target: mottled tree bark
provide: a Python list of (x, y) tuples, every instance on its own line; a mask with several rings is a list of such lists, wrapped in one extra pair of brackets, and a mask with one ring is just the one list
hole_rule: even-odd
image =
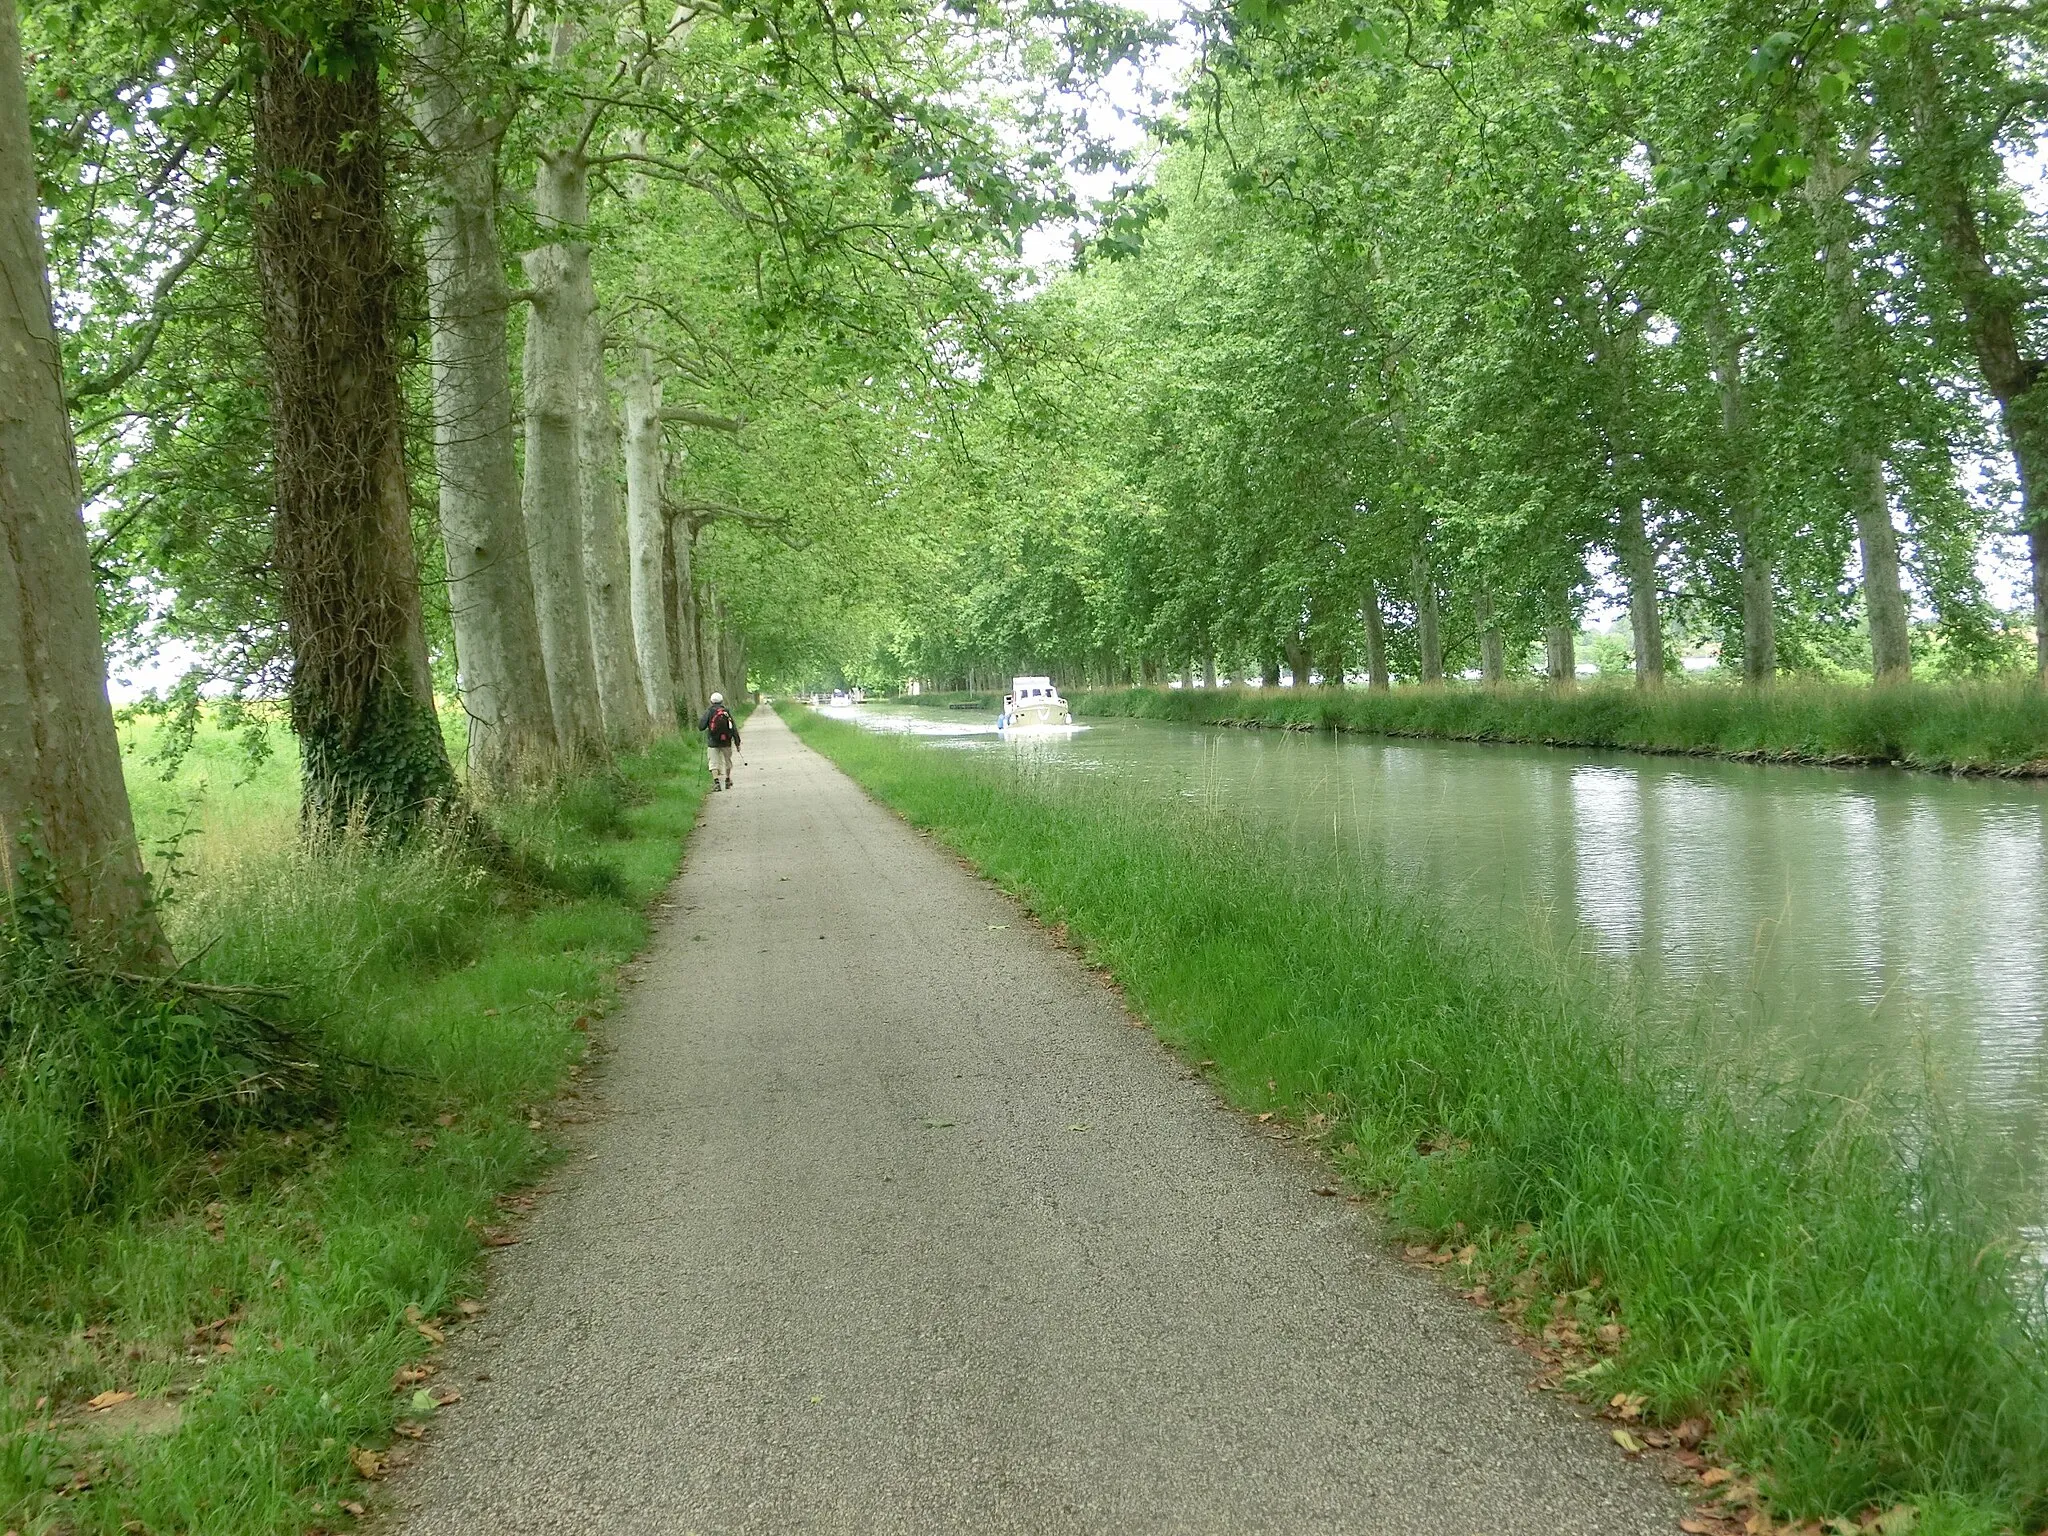
[(578, 368), (577, 443), (581, 492), (583, 569), (594, 665), (598, 682), (599, 712), (609, 744), (629, 751), (645, 744), (653, 727), (642, 683), (634, 639), (626, 512), (618, 483), (623, 439), (605, 372), (603, 320), (592, 286)]
[(635, 363), (625, 389), (625, 447), (633, 641), (637, 653), (645, 706), (651, 726), (662, 733), (676, 728), (677, 695), (669, 619), (669, 569), (674, 565), (674, 552), (668, 541), (668, 520), (663, 506), (664, 476), (660, 381), (655, 375), (651, 351), (644, 346), (636, 349)]
[(469, 102), (455, 22), (444, 18), (421, 29), (412, 114), (434, 152), (425, 159), (433, 197), (425, 248), (432, 335), (436, 465), (439, 483), (439, 524), (446, 556), (461, 700), (469, 720), (468, 765), (472, 784), (495, 786), (550, 770), (556, 757), (555, 733), (520, 501), (507, 320), (510, 299), (496, 223), (498, 125), (485, 121)]
[[(584, 489), (580, 407), (586, 382), (584, 359), (595, 311), (589, 246), (583, 237), (588, 221), (588, 164), (579, 144), (544, 148), (537, 157), (534, 202), (535, 225), (548, 240), (522, 257), (531, 299), (523, 362), (525, 469), (522, 504), (550, 702), (559, 749), (575, 761), (603, 757), (605, 743), (583, 563)], [(567, 59), (576, 39), (573, 25), (565, 22), (556, 25), (552, 44), (557, 62)]]
[(1660, 583), (1654, 546), (1648, 536), (1640, 498), (1628, 495), (1617, 510), (1617, 553), (1628, 590), (1636, 683), (1639, 688), (1652, 689), (1661, 687), (1665, 679), (1660, 603)]
[(1361, 605), (1361, 618), (1364, 629), (1368, 684), (1370, 688), (1384, 691), (1390, 688), (1390, 676), (1386, 653), (1384, 620), (1377, 583), (1369, 585), (1365, 602)]
[(1576, 687), (1575, 633), (1572, 624), (1555, 624), (1547, 627), (1545, 633), (1546, 677), (1555, 688), (1566, 689)]
[(1488, 684), (1504, 683), (1506, 672), (1504, 637), (1495, 622), (1493, 601), (1490, 590), (1482, 586), (1475, 600), (1476, 617), (1480, 627), (1482, 674)]
[(309, 821), (330, 826), (352, 816), (403, 827), (432, 802), (452, 799), (456, 788), (436, 719), (411, 523), (395, 345), (397, 261), (388, 217), (379, 12), (365, 0), (335, 19), (318, 42), (262, 25), (253, 30), (262, 61), (251, 99), (256, 193), (250, 204), (272, 398), (276, 515), (273, 547), (293, 657), (291, 719), (300, 741), (305, 808)]
[(1898, 563), (1898, 543), (1884, 470), (1885, 433), (1867, 382), (1874, 374), (1872, 323), (1856, 273), (1851, 243), (1854, 216), (1844, 197), (1856, 176), (1825, 152), (1818, 155), (1806, 186), (1824, 231), (1823, 259), (1833, 307), (1831, 321), (1842, 378), (1845, 463), (1861, 555), (1862, 587), (1871, 638), (1874, 677), (1882, 683), (1910, 679), (1910, 630)]
[(52, 315), (14, 0), (0, 0), (0, 872), (15, 923), (72, 939), (120, 964), (157, 966), (169, 960), (141, 866), (111, 708), (73, 444), (64, 398), (60, 345)]
[(676, 690), (686, 721), (695, 722), (708, 706), (708, 696), (711, 686), (704, 664), (699, 600), (695, 584), (693, 554), (694, 534), (687, 521), (679, 518), (670, 520), (669, 531), (671, 556), (674, 565)]
[(1416, 613), (1416, 626), (1421, 682), (1428, 687), (1440, 686), (1444, 680), (1444, 666), (1438, 598), (1433, 573), (1426, 551), (1418, 549), (1412, 560), (1411, 575)]
[(1305, 638), (1298, 635), (1292, 635), (1282, 640), (1282, 653), (1291, 677), (1291, 685), (1298, 689), (1310, 686), (1310, 653)]
[(1773, 566), (1763, 538), (1753, 470), (1754, 445), (1750, 437), (1741, 361), (1741, 339), (1718, 304), (1708, 310), (1707, 331), (1716, 356), (1715, 377), (1719, 397), (1724, 469), (1722, 479), (1731, 524), (1737, 539), (1740, 577), (1744, 680), (1751, 685), (1766, 685), (1774, 678), (1776, 663)]

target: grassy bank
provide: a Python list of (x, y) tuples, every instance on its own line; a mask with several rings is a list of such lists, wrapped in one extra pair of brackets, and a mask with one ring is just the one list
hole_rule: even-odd
[(607, 1006), (614, 968), (643, 942), (643, 906), (671, 877), (708, 780), (693, 742), (671, 743), (547, 797), (488, 808), (500, 846), (424, 834), (397, 851), (347, 841), (314, 850), (297, 838), (290, 743), (256, 769), (226, 740), (204, 733), (169, 784), (147, 762), (150, 727), (130, 731), (138, 822), (156, 873), (171, 883), (166, 918), (192, 987), (103, 987), (13, 968), (0, 1033), (0, 1527), (31, 1533), (203, 1532), (209, 1536), (347, 1529), (367, 1484), (453, 1401), (432, 1360), (440, 1334), (469, 1311), (482, 1248), (507, 1239), (513, 1191), (543, 1171), (564, 1086), (573, 1097), (590, 1020)]
[(791, 710), (792, 724), (881, 800), (965, 855), (1108, 970), (1165, 1038), (1207, 1066), (1237, 1104), (1295, 1119), (1363, 1186), (1382, 1194), (1405, 1236), (1458, 1250), (1468, 1288), (1555, 1348), (1585, 1394), (1662, 1425), (1707, 1419), (1711, 1454), (1755, 1474), (1781, 1513), (1847, 1519), (1911, 1503), (1923, 1536), (2037, 1531), (2048, 1518), (2048, 1298), (2006, 1212), (1985, 1206), (1956, 1146), (1914, 1119), (1819, 1093), (1738, 1080), (1643, 1028), (1637, 1000), (1585, 964), (1462, 927), (1419, 897), (1342, 858), (1277, 843), (1218, 805), (1042, 776)]
[(1386, 735), (1559, 745), (1823, 764), (1896, 763), (1932, 770), (2035, 775), (2048, 774), (2048, 693), (2022, 685), (1932, 684), (1892, 688), (1786, 683), (1765, 691), (1718, 683), (1676, 683), (1652, 694), (1621, 683), (1583, 686), (1559, 694), (1540, 686), (1367, 689), (1138, 689), (1082, 693), (1073, 700), (1076, 716), (1136, 716), (1202, 724), (1352, 731)]

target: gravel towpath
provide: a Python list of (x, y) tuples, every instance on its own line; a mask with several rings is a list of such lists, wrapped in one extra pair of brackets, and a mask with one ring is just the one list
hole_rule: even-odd
[(1647, 1468), (1622, 1465), (1604, 1430), (1525, 1390), (1526, 1362), (1485, 1319), (1392, 1255), (1359, 1206), (1317, 1195), (1314, 1166), (1230, 1111), (1009, 901), (879, 807), (764, 709), (749, 723), (738, 789), (712, 798), (653, 945), (604, 1033), (599, 1109), (519, 1244), (494, 1256), (490, 1312), (452, 1345), (446, 1379), (464, 1392), (393, 1492), (407, 1536), (679, 1536), (683, 1533), (1385, 1533), (1389, 1536), (1602, 1536), (1673, 1531), (1677, 1505)]

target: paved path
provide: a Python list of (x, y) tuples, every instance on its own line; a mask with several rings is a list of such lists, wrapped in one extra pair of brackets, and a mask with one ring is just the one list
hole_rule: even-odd
[(1339, 1532), (1418, 1536), (1670, 1532), (1677, 1507), (1646, 1469), (1621, 1466), (1602, 1429), (1524, 1391), (1525, 1363), (1486, 1320), (1386, 1253), (1355, 1206), (1313, 1195), (1313, 1169), (1230, 1112), (1007, 902), (880, 808), (764, 710), (750, 724), (739, 789), (711, 800), (665, 923), (623, 1007), (605, 1027), (604, 1110), (520, 1245), (497, 1256), (490, 1313), (450, 1361), (465, 1400), (445, 1413), (421, 1465), (398, 1484), (409, 1536), (855, 1532)]

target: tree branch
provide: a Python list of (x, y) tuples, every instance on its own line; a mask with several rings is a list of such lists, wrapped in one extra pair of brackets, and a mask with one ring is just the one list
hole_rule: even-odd
[(121, 387), (147, 364), (160, 337), (166, 318), (163, 308), (172, 289), (204, 253), (218, 226), (203, 227), (187, 251), (162, 275), (152, 292), (149, 306), (150, 316), (128, 357), (110, 372), (80, 382), (71, 389), (70, 398), (74, 402), (108, 394)]
[(664, 423), (681, 424), (734, 434), (741, 433), (746, 423), (746, 417), (730, 418), (689, 406), (664, 406), (660, 412), (660, 418)]

